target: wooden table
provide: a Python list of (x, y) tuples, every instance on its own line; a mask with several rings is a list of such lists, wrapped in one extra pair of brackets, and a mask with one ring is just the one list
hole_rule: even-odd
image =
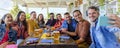
[[(54, 42), (50, 43), (43, 43), (39, 42), (41, 41), (41, 39), (40, 37), (38, 43), (30, 44), (25, 44), (25, 42), (27, 39), (31, 38), (29, 37), (26, 39), (24, 39), (26, 40), (22, 42), (18, 47), (19, 48), (78, 48), (78, 47), (75, 43), (75, 42), (72, 38), (64, 40), (63, 42), (62, 39), (58, 40), (54, 40)], [(57, 42), (56, 43), (56, 41), (57, 41)]]

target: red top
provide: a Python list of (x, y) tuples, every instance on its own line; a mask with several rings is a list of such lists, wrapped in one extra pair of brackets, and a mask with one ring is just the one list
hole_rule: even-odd
[(54, 26), (56, 28), (60, 28), (64, 20), (64, 19), (61, 20), (56, 22)]
[(0, 43), (0, 44), (4, 43), (8, 41), (8, 31), (9, 33), (8, 29), (5, 33), (5, 34), (3, 38)]

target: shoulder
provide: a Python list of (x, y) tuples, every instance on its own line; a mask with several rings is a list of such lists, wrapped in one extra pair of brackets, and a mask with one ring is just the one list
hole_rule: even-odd
[(64, 19), (63, 23), (67, 23), (66, 19), (65, 21)]
[(70, 19), (73, 21), (71, 22), (78, 23), (75, 19)]
[(28, 19), (26, 21), (28, 22), (32, 20)]
[(83, 25), (90, 25), (89, 21), (85, 20), (83, 21)]
[(5, 30), (6, 26), (5, 28), (5, 24), (0, 24), (0, 30)]
[(0, 24), (0, 28), (5, 27), (5, 24)]

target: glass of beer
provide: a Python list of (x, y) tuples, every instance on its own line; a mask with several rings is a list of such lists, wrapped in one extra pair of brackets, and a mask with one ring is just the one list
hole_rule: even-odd
[(54, 40), (59, 40), (60, 34), (60, 32), (58, 31), (54, 31), (53, 34)]
[(59, 40), (54, 40), (54, 44), (59, 44), (60, 43)]
[(35, 29), (34, 33), (34, 37), (39, 37), (40, 35), (43, 31), (42, 29)]
[(55, 27), (51, 27), (51, 31), (54, 31), (55, 29)]
[(39, 35), (40, 35), (38, 31), (35, 31), (34, 33), (34, 37), (39, 37)]
[(42, 34), (43, 30), (44, 29), (39, 29), (39, 33)]

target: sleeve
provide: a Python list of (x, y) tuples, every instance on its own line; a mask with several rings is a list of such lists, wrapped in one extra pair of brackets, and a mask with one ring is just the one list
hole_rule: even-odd
[(79, 30), (78, 26), (79, 28), (78, 23), (76, 26), (75, 32), (77, 35), (79, 31), (78, 28)]
[(17, 42), (17, 32), (15, 30), (11, 29), (10, 30), (9, 34), (8, 32), (9, 40), (7, 41), (12, 42)]
[(49, 18), (48, 21), (47, 20), (46, 25), (49, 25)]
[(117, 27), (107, 26), (104, 28), (106, 29), (110, 32), (115, 33), (120, 31), (120, 28)]
[(37, 22), (35, 20), (35, 26), (38, 30), (39, 27)]
[(29, 20), (27, 20), (28, 30), (28, 34), (31, 35), (31, 31), (30, 33), (31, 29), (31, 26)]
[(65, 28), (68, 29), (68, 26), (66, 21), (65, 20), (62, 24), (61, 28)]

